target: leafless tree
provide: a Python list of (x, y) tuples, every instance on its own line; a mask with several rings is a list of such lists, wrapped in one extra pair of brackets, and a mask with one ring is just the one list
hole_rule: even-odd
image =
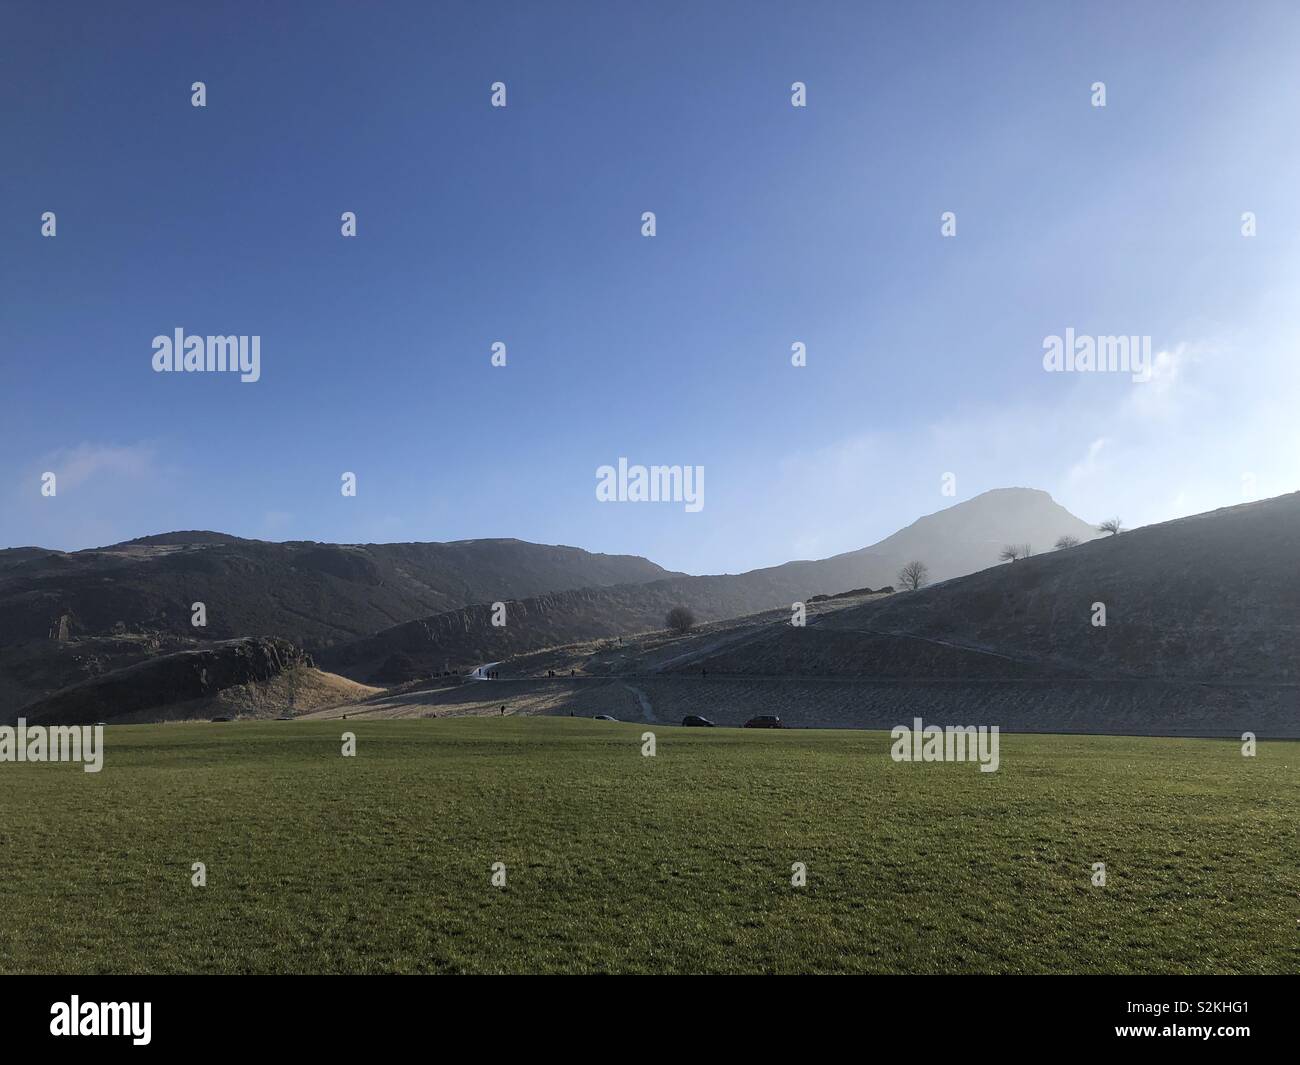
[(697, 619), (691, 610), (684, 606), (675, 606), (667, 613), (665, 621), (667, 627), (680, 634), (688, 634), (694, 627)]
[(1032, 548), (1029, 544), (1009, 545), (1004, 546), (999, 555), (999, 559), (1003, 561), (1014, 561), (1021, 558), (1028, 558), (1032, 553)]
[(1059, 550), (1077, 546), (1081, 543), (1080, 538), (1068, 534), (1058, 538), (1055, 544), (1055, 549)]
[(1122, 524), (1120, 518), (1112, 518), (1101, 523), (1098, 527), (1098, 531), (1113, 535), (1117, 534), (1122, 528)]
[(900, 570), (897, 577), (901, 587), (907, 590), (915, 591), (929, 582), (928, 567), (922, 561), (911, 561)]

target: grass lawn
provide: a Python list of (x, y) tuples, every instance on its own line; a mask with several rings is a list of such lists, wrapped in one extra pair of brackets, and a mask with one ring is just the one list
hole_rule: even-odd
[[(1254, 759), (1230, 741), (1003, 735), (999, 772), (982, 774), (974, 764), (895, 764), (887, 733), (835, 731), (748, 732), (518, 717), (399, 721), (281, 722), (108, 727), (104, 771), (87, 775), (79, 765), (0, 764), (0, 972), (1053, 972), (1300, 972), (1300, 743), (1262, 742)], [(649, 727), (658, 735), (657, 756), (642, 757), (640, 735)], [(344, 730), (357, 733), (357, 757), (340, 757)], [(191, 863), (206, 862), (207, 887), (191, 886)], [(807, 887), (791, 887), (793, 862), (807, 863)], [(1106, 862), (1107, 886), (1091, 886), (1093, 862)], [(506, 863), (506, 887), (490, 884), (494, 862)]]

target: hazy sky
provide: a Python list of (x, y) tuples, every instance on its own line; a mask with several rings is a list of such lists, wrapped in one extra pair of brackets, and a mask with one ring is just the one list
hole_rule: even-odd
[[(205, 528), (262, 538), (356, 542), (509, 536), (640, 555), (691, 572), (731, 571), (863, 547), (923, 514), (997, 486), (1043, 487), (1082, 518), (1140, 524), (1300, 488), (1300, 148), (1300, 9), (1293, 3), (1035, 3), (0, 4), (0, 544), (79, 548), (172, 529)], [(152, 338), (175, 331), (261, 336), (261, 379), (152, 371)], [(1151, 336), (1155, 379), (1043, 371), (1043, 340), (1065, 332)], [(704, 466), (704, 505), (597, 502), (595, 469), (623, 457), (634, 463)], [(340, 236), (341, 212), (357, 212), (358, 236)], [(59, 474), (57, 497), (41, 496), (42, 472)], [(807, 107), (791, 107), (792, 82), (807, 83)], [(357, 497), (341, 496), (342, 472), (358, 474)], [(489, 106), (494, 81), (507, 84), (507, 107)], [(206, 82), (207, 107), (191, 107), (192, 82)], [(940, 236), (942, 212), (956, 212), (957, 236)], [(507, 344), (507, 366), (490, 366), (492, 342)], [(44, 211), (56, 212), (57, 237), (40, 235)], [(641, 236), (642, 212), (656, 212), (657, 235)], [(793, 342), (807, 344), (808, 365), (791, 366)], [(956, 474), (956, 499), (941, 496), (944, 473)]]

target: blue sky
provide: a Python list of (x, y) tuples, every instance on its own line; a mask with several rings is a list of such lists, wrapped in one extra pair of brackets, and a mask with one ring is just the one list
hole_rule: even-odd
[[(507, 536), (643, 555), (690, 572), (733, 571), (858, 548), (929, 512), (997, 486), (1041, 487), (1088, 521), (1119, 514), (1131, 526), (1296, 489), (1300, 211), (1300, 10), (1289, 4), (1, 4), (0, 24), (0, 544), (80, 548), (176, 528), (209, 528), (262, 538), (354, 542)], [(1158, 354), (1155, 380), (1043, 372), (1042, 339), (1065, 332), (1149, 335)], [(261, 336), (262, 380), (151, 371), (152, 337), (175, 330)], [(596, 501), (595, 469), (618, 460), (705, 467), (705, 508)], [(60, 474), (57, 498), (40, 496), (42, 472)], [(807, 83), (808, 107), (790, 107), (791, 82)], [(358, 237), (340, 236), (341, 212), (357, 212)], [(492, 82), (506, 82), (508, 107), (490, 107)], [(957, 236), (940, 237), (941, 212), (957, 213)], [(193, 81), (207, 83), (208, 107), (190, 106)], [(57, 237), (40, 236), (43, 211), (57, 212)], [(656, 212), (658, 235), (641, 237), (641, 212)], [(358, 474), (357, 497), (340, 495), (342, 472)], [(1106, 82), (1107, 107), (1090, 106), (1092, 82)], [(790, 366), (792, 342), (807, 344), (808, 366)], [(505, 369), (488, 362), (496, 340), (509, 348)], [(1256, 213), (1258, 236), (1241, 236), (1242, 212)], [(956, 500), (940, 495), (944, 473), (956, 474)]]

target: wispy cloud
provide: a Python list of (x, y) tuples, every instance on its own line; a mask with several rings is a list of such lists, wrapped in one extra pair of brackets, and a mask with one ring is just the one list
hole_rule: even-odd
[(49, 470), (57, 475), (58, 490), (62, 492), (75, 489), (92, 482), (120, 479), (137, 479), (159, 476), (157, 448), (150, 444), (116, 445), (86, 442), (70, 448), (59, 449), (46, 455), (40, 462), (42, 473)]
[[(31, 544), (61, 549), (75, 549), (115, 542), (159, 529), (140, 527), (141, 514), (157, 515), (171, 504), (169, 487), (175, 471), (163, 461), (161, 451), (153, 442), (115, 443), (87, 441), (50, 451), (24, 464), (3, 488), (4, 505), (0, 510), (0, 544), (11, 546)], [(55, 496), (42, 494), (43, 477), (46, 473), (55, 474)]]
[(1071, 467), (1067, 476), (1069, 481), (1073, 482), (1094, 475), (1099, 469), (1099, 458), (1108, 441), (1107, 437), (1098, 437), (1089, 444), (1086, 456)]
[[(1281, 330), (1262, 336), (1172, 343), (1154, 355), (1152, 380), (1137, 384), (1126, 377), (1066, 379), (1048, 402), (969, 405), (959, 413), (887, 433), (855, 434), (834, 445), (797, 453), (784, 460), (768, 496), (780, 509), (771, 520), (783, 524), (792, 551), (825, 554), (863, 546), (923, 513), (929, 513), (992, 488), (1021, 485), (1043, 488), (1086, 521), (1119, 514), (1130, 527), (1300, 489), (1300, 428), (1291, 406), (1300, 389), (1294, 334)], [(943, 473), (956, 475), (956, 496), (941, 495)]]

